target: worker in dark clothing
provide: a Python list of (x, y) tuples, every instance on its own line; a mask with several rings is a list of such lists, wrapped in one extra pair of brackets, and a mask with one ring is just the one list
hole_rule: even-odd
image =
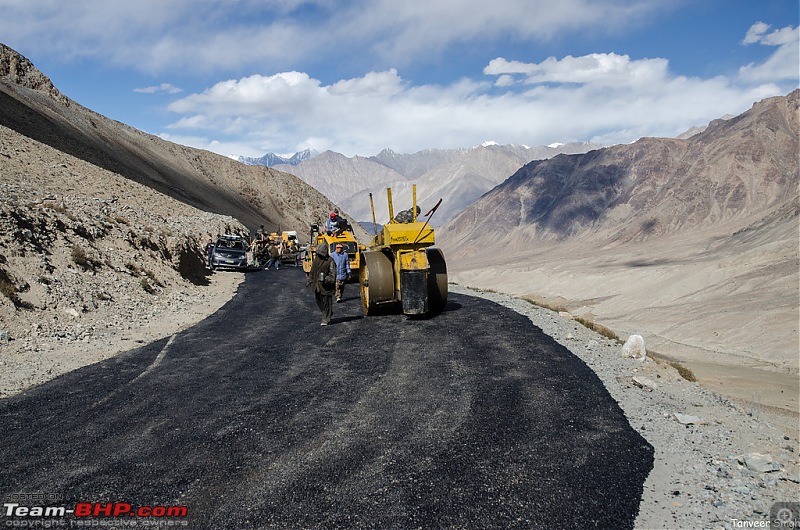
[(207, 256), (208, 268), (213, 271), (214, 267), (213, 266), (214, 244), (210, 238), (205, 248), (206, 254)]
[[(402, 211), (395, 216), (395, 220), (400, 223), (410, 223), (414, 221), (414, 216), (412, 208)], [(419, 205), (416, 208), (416, 215), (419, 215), (421, 211)]]
[(327, 326), (331, 320), (333, 308), (332, 302), (335, 288), (336, 270), (336, 265), (329, 253), (327, 243), (323, 242), (317, 246), (309, 275), (309, 282), (314, 292), (316, 301), (319, 308), (322, 312), (322, 326)]
[(280, 258), (281, 254), (279, 244), (271, 243), (268, 248), (268, 252), (270, 258), (264, 270), (269, 270), (274, 264), (276, 270), (280, 270)]

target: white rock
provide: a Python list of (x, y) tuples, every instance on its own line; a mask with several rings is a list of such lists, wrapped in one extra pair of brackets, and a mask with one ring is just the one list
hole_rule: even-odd
[(629, 357), (643, 362), (646, 358), (646, 351), (644, 338), (640, 335), (631, 335), (623, 346), (622, 351), (623, 357)]
[(748, 453), (748, 454), (738, 457), (737, 460), (748, 469), (755, 472), (764, 473), (776, 471), (780, 470), (780, 465), (774, 462), (772, 457), (768, 454), (752, 453)]
[(634, 384), (639, 387), (647, 391), (651, 391), (657, 388), (657, 384), (649, 378), (641, 376), (636, 376), (632, 378)]
[(685, 414), (677, 413), (673, 413), (673, 417), (680, 423), (684, 425), (697, 424), (701, 424), (705, 423), (703, 419), (699, 417)]

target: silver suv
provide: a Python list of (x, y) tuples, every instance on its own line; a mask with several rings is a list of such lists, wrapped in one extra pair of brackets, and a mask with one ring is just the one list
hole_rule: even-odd
[(212, 259), (212, 269), (219, 267), (224, 268), (247, 269), (247, 253), (248, 245), (245, 239), (239, 236), (231, 235), (223, 235), (218, 238), (215, 244)]

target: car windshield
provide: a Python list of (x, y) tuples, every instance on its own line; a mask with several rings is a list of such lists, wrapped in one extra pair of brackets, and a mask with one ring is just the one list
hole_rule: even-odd
[(245, 249), (244, 242), (241, 240), (233, 240), (219, 239), (216, 244), (216, 247), (220, 249), (230, 249), (244, 251)]

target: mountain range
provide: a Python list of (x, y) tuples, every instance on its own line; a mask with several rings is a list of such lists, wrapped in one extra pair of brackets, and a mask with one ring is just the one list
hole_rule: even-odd
[(258, 165), (270, 167), (282, 164), (292, 165), (296, 165), (315, 156), (320, 153), (310, 149), (306, 149), (289, 156), (283, 156), (272, 153), (268, 153), (260, 157), (256, 158), (240, 156), (236, 159), (241, 163), (252, 165)]
[(284, 163), (272, 164), (281, 157), (270, 153), (261, 158), (264, 164), (295, 175), (322, 192), (354, 218), (371, 225), (372, 214), (369, 196), (372, 192), (377, 222), (382, 223), (389, 219), (386, 187), (392, 188), (395, 212), (410, 207), (412, 202), (412, 186), (416, 185), (417, 201), (425, 211), (442, 199), (442, 205), (430, 222), (433, 227), (442, 226), (452, 217), (525, 164), (533, 160), (546, 159), (563, 153), (582, 153), (602, 147), (589, 143), (576, 142), (537, 147), (517, 145), (499, 145), (491, 141), (471, 148), (447, 149), (427, 149), (411, 154), (402, 154), (387, 148), (371, 157), (356, 156), (350, 157), (331, 151), (326, 151), (316, 156), (308, 156), (308, 151), (298, 153)]
[(798, 228), (800, 170), (798, 164), (800, 125), (798, 114), (799, 89), (784, 97), (767, 98), (736, 118), (715, 120), (702, 132), (687, 139), (643, 138), (633, 144), (614, 146), (580, 155), (564, 155), (529, 163), (463, 211), (437, 233), (450, 265), (451, 278), (460, 283), (553, 300), (625, 333), (645, 333), (654, 349), (692, 360), (732, 363), (768, 369), (788, 369), (797, 374), (799, 285)]

